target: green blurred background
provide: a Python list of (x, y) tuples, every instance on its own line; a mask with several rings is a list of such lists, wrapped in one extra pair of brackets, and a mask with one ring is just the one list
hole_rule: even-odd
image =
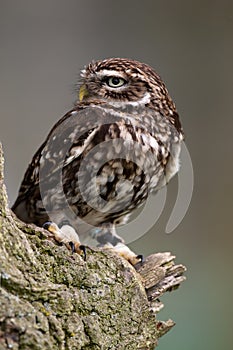
[(233, 0), (209, 1), (205, 0), (147, 1), (68, 0), (28, 1), (0, 0), (0, 95), (1, 111), (0, 138), (4, 146), (6, 161), (6, 179), (10, 201), (13, 202), (26, 167), (35, 151), (44, 139), (52, 125), (70, 108), (76, 97), (73, 88), (78, 78), (79, 71), (89, 60), (115, 56), (133, 58), (151, 64), (164, 79), (180, 113), (186, 136), (186, 143), (192, 158), (195, 180), (193, 198), (187, 214), (182, 222), (172, 234), (165, 234), (165, 227), (172, 209), (177, 192), (176, 179), (170, 184), (167, 205), (160, 219), (148, 233), (131, 245), (134, 249), (146, 255), (156, 251), (172, 251), (177, 257), (177, 261), (187, 266), (187, 280), (178, 291), (162, 298), (166, 303), (159, 317), (165, 319), (171, 317), (178, 325), (160, 341), (158, 349), (204, 350), (231, 349), (233, 341), (233, 308), (232, 304), (233, 292), (232, 272), (233, 224), (233, 164), (232, 160), (233, 140)]

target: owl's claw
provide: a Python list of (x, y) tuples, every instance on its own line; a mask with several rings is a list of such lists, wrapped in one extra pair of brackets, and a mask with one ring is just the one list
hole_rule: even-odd
[(86, 261), (86, 246), (84, 245), (80, 245), (79, 248), (82, 252), (83, 251), (84, 258), (83, 256), (84, 261)]
[(73, 241), (69, 242), (69, 245), (71, 249), (73, 255), (75, 252), (75, 246), (73, 242), (71, 242)]
[(144, 260), (144, 256), (141, 254), (137, 255), (136, 257), (141, 264), (143, 264)]
[(43, 224), (43, 228), (50, 232), (58, 243), (64, 243), (68, 249), (72, 251), (72, 255), (73, 253), (77, 253), (80, 255), (84, 254), (84, 260), (86, 260), (86, 248), (85, 246), (80, 244), (79, 236), (72, 226), (69, 225), (69, 223), (65, 223), (60, 229), (54, 222), (48, 221)]

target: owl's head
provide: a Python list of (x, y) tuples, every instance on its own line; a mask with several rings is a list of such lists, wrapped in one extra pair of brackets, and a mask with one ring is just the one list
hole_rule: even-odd
[(111, 58), (100, 61), (92, 62), (81, 71), (81, 76), (82, 84), (79, 93), (80, 100), (98, 99), (110, 102), (118, 102), (148, 105), (148, 104), (153, 103), (153, 100), (157, 100), (157, 102), (162, 104), (162, 100), (166, 100), (169, 96), (164, 84), (159, 76), (151, 67), (146, 64), (134, 60), (123, 58)]

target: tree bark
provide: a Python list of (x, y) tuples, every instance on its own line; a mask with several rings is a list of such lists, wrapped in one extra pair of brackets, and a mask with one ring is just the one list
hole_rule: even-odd
[(48, 236), (48, 232), (33, 225), (24, 224), (16, 218), (9, 208), (3, 176), (3, 154), (0, 146), (0, 350), (7, 349), (37, 349), (59, 349), (63, 350), (78, 349), (154, 349), (160, 337), (168, 331), (175, 323), (171, 320), (164, 322), (157, 320), (157, 314), (163, 305), (158, 298), (167, 291), (175, 290), (185, 278), (183, 274), (185, 270), (184, 266), (174, 264), (174, 257), (169, 253), (159, 253), (149, 256), (143, 264), (133, 267), (126, 261), (111, 251), (98, 249), (88, 249), (86, 262), (77, 254), (72, 254), (63, 246), (59, 246)]

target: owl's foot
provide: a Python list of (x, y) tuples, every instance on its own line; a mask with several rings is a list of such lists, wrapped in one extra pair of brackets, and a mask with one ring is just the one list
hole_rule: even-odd
[[(53, 222), (48, 221), (42, 226), (51, 233), (53, 237), (58, 243), (62, 243), (66, 245), (66, 247), (74, 253), (74, 252), (84, 256), (84, 260), (86, 260), (86, 246), (81, 244), (77, 233), (74, 228), (67, 223), (64, 223), (60, 228)], [(143, 263), (143, 255), (136, 255), (128, 246), (124, 244), (123, 239), (118, 236), (113, 235), (110, 237), (114, 237), (114, 244), (108, 242), (104, 244), (103, 241), (103, 237), (110, 239), (109, 238), (110, 233), (104, 232), (105, 233), (97, 237), (100, 242), (99, 246), (106, 250), (108, 249), (112, 250), (125, 259), (133, 265), (135, 265), (140, 262)]]
[(86, 246), (81, 244), (77, 233), (74, 229), (73, 227), (68, 224), (64, 224), (60, 229), (54, 222), (47, 221), (42, 227), (51, 233), (52, 233), (53, 237), (58, 243), (62, 243), (65, 244), (68, 249), (72, 251), (72, 253), (76, 252), (77, 253), (84, 256), (84, 260), (86, 260)]
[(103, 246), (103, 249), (108, 249), (112, 250), (125, 259), (134, 266), (135, 265), (140, 262), (141, 263), (143, 263), (143, 255), (136, 255), (128, 246), (121, 242), (114, 245), (108, 243)]

